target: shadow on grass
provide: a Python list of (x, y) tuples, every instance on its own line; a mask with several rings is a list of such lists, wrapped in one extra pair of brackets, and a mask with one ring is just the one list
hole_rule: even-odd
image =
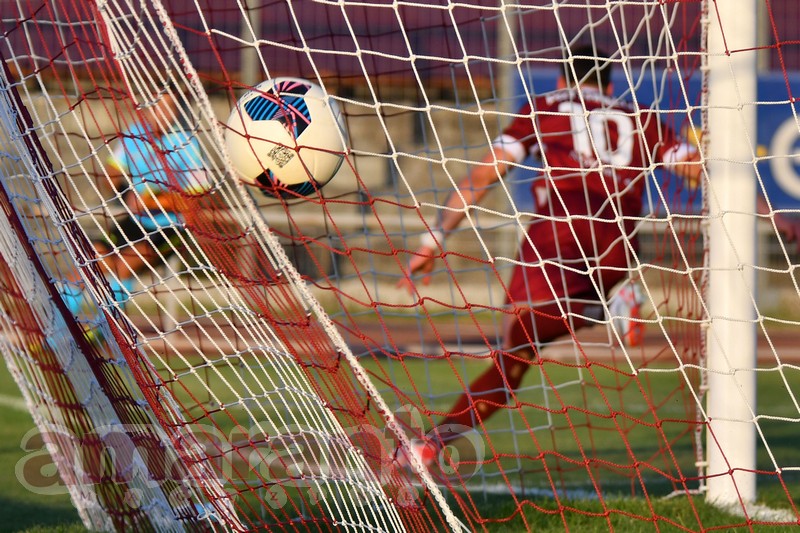
[(482, 505), (486, 522), (482, 524), (490, 533), (501, 533), (579, 531), (583, 533), (597, 533), (611, 531), (630, 533), (650, 533), (656, 531), (663, 533), (707, 532), (714, 530), (737, 532), (753, 531), (774, 533), (797, 531), (797, 524), (772, 522), (768, 519), (756, 519), (751, 524), (742, 516), (732, 515), (705, 502), (703, 496), (647, 499), (643, 498), (613, 498), (605, 500), (571, 500), (529, 499), (516, 504), (507, 496), (491, 495)]
[(74, 533), (87, 531), (83, 528), (76, 510), (69, 503), (62, 500), (52, 502), (48, 502), (46, 498), (39, 501), (27, 501), (0, 497), (0, 532), (53, 533), (57, 532)]

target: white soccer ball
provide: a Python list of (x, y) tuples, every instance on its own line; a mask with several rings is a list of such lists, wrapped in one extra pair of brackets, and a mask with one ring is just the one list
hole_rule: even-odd
[(323, 89), (306, 79), (282, 77), (263, 82), (241, 97), (227, 120), (225, 140), (233, 165), (239, 177), (244, 183), (262, 188), (266, 193), (279, 197), (290, 198), (312, 194), (330, 181), (342, 164), (346, 150), (347, 138), (343, 114), (334, 100), (325, 100)]

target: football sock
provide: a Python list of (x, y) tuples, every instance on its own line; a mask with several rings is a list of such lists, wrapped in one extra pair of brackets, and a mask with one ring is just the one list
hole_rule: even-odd
[[(576, 330), (589, 324), (587, 321), (573, 317), (570, 322), (560, 316), (557, 304), (537, 307), (536, 313), (524, 313), (512, 327), (506, 344), (517, 347), (528, 347), (519, 349), (514, 353), (498, 352), (491, 367), (471, 383), (468, 391), (461, 395), (439, 427), (448, 425), (474, 427), (481, 420), (485, 420), (508, 403), (511, 393), (519, 387), (526, 372), (535, 364), (536, 355), (530, 360), (523, 355), (534, 353), (531, 342), (537, 351), (539, 346), (566, 335), (570, 335)], [(572, 309), (579, 315), (582, 309)]]

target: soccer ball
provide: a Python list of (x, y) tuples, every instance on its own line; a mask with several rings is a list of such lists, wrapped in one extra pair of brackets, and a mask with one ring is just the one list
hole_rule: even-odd
[(343, 162), (347, 138), (343, 115), (335, 101), (325, 100), (323, 90), (316, 84), (300, 78), (281, 77), (263, 82), (241, 97), (229, 116), (225, 133), (225, 142), (238, 177), (246, 184), (257, 186), (267, 193), (277, 197), (290, 198), (312, 194), (331, 180)]

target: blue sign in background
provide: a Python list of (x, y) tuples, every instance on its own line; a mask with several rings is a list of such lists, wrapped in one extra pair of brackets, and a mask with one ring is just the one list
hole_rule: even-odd
[[(763, 73), (758, 76), (757, 89), (758, 96), (757, 119), (757, 155), (762, 158), (758, 165), (758, 170), (768, 197), (774, 209), (797, 209), (800, 205), (800, 114), (790, 94), (800, 94), (800, 73), (792, 73), (785, 77), (783, 73)], [(675, 109), (686, 109), (685, 101), (699, 107), (701, 85), (699, 77), (695, 76), (685, 84), (686, 100), (682, 96), (683, 90), (675, 75), (663, 85), (657, 78), (657, 88), (649, 74), (635, 79), (635, 96), (640, 105), (647, 107), (656, 99), (656, 90), (660, 93), (662, 102), (684, 102)], [(532, 173), (516, 172), (514, 187), (518, 208), (524, 210), (533, 210), (533, 202), (529, 192), (530, 182), (534, 177)], [(533, 74), (528, 78), (529, 87), (536, 95), (556, 89), (558, 70), (544, 69)], [(623, 97), (632, 100), (628, 81), (617, 71), (613, 78), (616, 95), (620, 95), (623, 89), (628, 91)], [(682, 204), (688, 211), (700, 209), (699, 197), (689, 204), (688, 193), (684, 191)], [(665, 196), (670, 198), (681, 185), (672, 179), (666, 186)], [(520, 106), (528, 100), (523, 96), (522, 84), (518, 82), (517, 91)], [(699, 111), (693, 118), (695, 124), (700, 125)], [(656, 173), (655, 179), (660, 182), (660, 176)]]
[(760, 156), (765, 158), (758, 166), (768, 197), (774, 208), (800, 208), (800, 121), (796, 115), (798, 110), (790, 94), (796, 94), (800, 89), (800, 73), (793, 73), (787, 77), (780, 73), (770, 73), (759, 76), (758, 85), (758, 107), (757, 136)]

